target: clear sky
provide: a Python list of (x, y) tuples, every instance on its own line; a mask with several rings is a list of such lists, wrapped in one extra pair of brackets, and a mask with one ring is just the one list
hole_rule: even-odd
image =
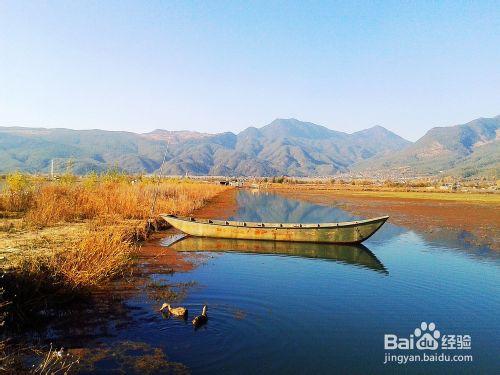
[(296, 118), (321, 124), (333, 129), (350, 132), (379, 124), (411, 140), (417, 139), (433, 126), (445, 126), (500, 114), (500, 1), (474, 1), (347, 1), (343, 2), (293, 1), (201, 1), (4, 1), (0, 1), (0, 126), (65, 127), (79, 129), (95, 128), (143, 132), (158, 128), (173, 130), (188, 129), (208, 132), (239, 131), (249, 126), (262, 126), (277, 118)]

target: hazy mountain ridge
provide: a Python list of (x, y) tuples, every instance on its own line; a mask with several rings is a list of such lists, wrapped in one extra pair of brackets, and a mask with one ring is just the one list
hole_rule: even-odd
[(164, 146), (164, 142), (145, 139), (137, 134), (129, 132), (96, 130), (47, 129), (39, 128), (0, 127), (0, 171), (5, 173), (17, 169), (30, 172), (39, 172), (48, 170), (51, 159), (55, 160), (56, 168), (60, 171), (71, 161), (75, 173), (85, 173), (93, 170), (102, 171), (115, 166), (131, 172), (137, 172), (157, 169), (161, 163)]
[[(278, 119), (261, 128), (248, 128), (237, 135), (225, 133), (176, 145), (170, 148), (170, 157), (163, 170), (170, 174), (197, 173), (202, 174), (259, 175), (263, 176), (284, 174), (297, 176), (318, 175), (331, 175), (345, 170), (354, 162), (378, 154), (401, 149), (410, 143), (385, 129), (386, 142), (373, 141), (373, 137), (369, 137), (363, 142), (357, 139), (358, 135), (339, 132), (322, 126), (293, 119)], [(372, 128), (366, 132), (379, 131), (380, 130)]]
[(170, 131), (162, 129), (158, 129), (147, 133), (142, 133), (142, 136), (148, 139), (153, 140), (163, 141), (169, 143), (177, 143), (187, 141), (193, 139), (199, 139), (211, 136), (211, 134), (198, 132), (194, 131)]
[(476, 173), (481, 170), (498, 167), (499, 116), (489, 119), (478, 119), (464, 125), (442, 128), (433, 128), (423, 137), (413, 144), (381, 126), (377, 126), (350, 134), (337, 131), (318, 125), (293, 119), (278, 119), (260, 128), (250, 127), (237, 134), (231, 133), (208, 134), (190, 131), (171, 131), (159, 129), (149, 133), (140, 134), (118, 131), (55, 129), (12, 127), (0, 127), (0, 173), (17, 169), (32, 172), (48, 172), (50, 160), (55, 158), (56, 168), (60, 171), (72, 160), (74, 173), (85, 173), (92, 170), (101, 171), (115, 166), (131, 173), (151, 173), (158, 169), (166, 149), (167, 155), (163, 173), (169, 174), (270, 176), (275, 175), (306, 176), (325, 176), (352, 170), (370, 172), (409, 166), (417, 173), (435, 173), (441, 170), (449, 170), (455, 173)]
[(442, 171), (448, 171), (453, 174), (468, 176), (485, 173), (498, 175), (500, 164), (500, 115), (492, 118), (480, 118), (464, 124), (447, 127), (434, 127), (415, 143), (389, 156), (378, 156), (371, 159), (353, 164), (352, 169), (356, 171), (370, 171), (375, 174), (379, 171), (385, 171), (405, 167), (415, 174), (430, 174)]

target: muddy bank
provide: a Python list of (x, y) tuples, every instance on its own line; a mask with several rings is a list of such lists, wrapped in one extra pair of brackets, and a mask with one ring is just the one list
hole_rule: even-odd
[(232, 189), (223, 192), (217, 195), (209, 201), (207, 205), (196, 210), (192, 215), (194, 217), (203, 218), (226, 219), (231, 216), (235, 214), (238, 208), (237, 198), (238, 189)]
[(312, 203), (329, 206), (334, 203), (343, 209), (354, 214), (368, 217), (375, 216), (389, 215), (392, 223), (411, 229), (428, 233), (444, 229), (457, 232), (465, 231), (471, 234), (469, 241), (480, 246), (487, 246), (493, 250), (500, 251), (500, 210), (498, 205), (475, 203), (464, 203), (449, 201), (426, 200), (406, 198), (402, 199), (383, 197), (372, 197), (354, 196), (344, 192), (332, 191), (320, 191), (310, 190), (306, 191), (278, 189), (276, 193), (289, 197), (304, 200)]
[(143, 269), (142, 273), (161, 273), (188, 272), (194, 269), (199, 262), (203, 260), (203, 257), (197, 254), (192, 254), (180, 253), (172, 250), (161, 242), (171, 236), (177, 236), (181, 233), (173, 228), (160, 232), (154, 232), (144, 244), (137, 250), (137, 262)]
[[(138, 256), (141, 264), (147, 264), (150, 273), (159, 272), (162, 270), (169, 270), (172, 272), (189, 272), (201, 261), (203, 261), (203, 255), (196, 254), (180, 253), (169, 248), (166, 244), (169, 238), (175, 238), (183, 233), (174, 228), (170, 228), (160, 232), (155, 232), (150, 235), (147, 241), (144, 242), (138, 252)], [(238, 207), (236, 199), (237, 189), (230, 189), (220, 193), (213, 198), (204, 206), (191, 213), (193, 217), (206, 218), (215, 218), (226, 219), (235, 213)]]

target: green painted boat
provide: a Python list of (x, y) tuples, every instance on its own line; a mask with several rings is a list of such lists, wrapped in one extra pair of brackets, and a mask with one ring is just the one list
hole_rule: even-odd
[(267, 223), (232, 221), (188, 218), (162, 214), (161, 217), (174, 227), (189, 235), (200, 237), (207, 237), (237, 239), (278, 241), (347, 244), (359, 244), (374, 234), (387, 220), (388, 216), (350, 222), (308, 224), (294, 223)]

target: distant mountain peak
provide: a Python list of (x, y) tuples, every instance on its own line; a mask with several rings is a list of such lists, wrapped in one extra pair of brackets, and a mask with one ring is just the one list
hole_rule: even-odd
[(320, 127), (322, 126), (318, 125), (308, 122), (301, 121), (295, 118), (277, 118), (274, 120), (260, 129), (263, 129), (277, 127), (305, 127), (309, 126), (314, 127)]
[(393, 132), (380, 125), (376, 125), (366, 129), (351, 134), (351, 136), (357, 137), (361, 140), (366, 141), (368, 138), (373, 140), (384, 141), (389, 139), (397, 145), (399, 149), (401, 149), (413, 143), (405, 139)]
[(382, 126), (377, 124), (378, 125), (375, 125), (367, 129), (367, 130), (371, 130), (384, 131), (388, 132), (390, 131), (386, 128)]
[(279, 118), (259, 129), (261, 132), (268, 136), (272, 136), (278, 138), (288, 138), (321, 139), (343, 136), (346, 134), (332, 130), (324, 126), (315, 124), (310, 122), (305, 122), (294, 118), (282, 119), (284, 118)]
[(395, 133), (380, 125), (375, 125), (373, 126), (354, 133), (372, 133), (376, 132), (385, 133), (390, 133), (395, 134)]
[(204, 133), (193, 131), (182, 130), (178, 131), (174, 131), (162, 129), (156, 129), (148, 133), (141, 134), (143, 137), (154, 140), (162, 141), (170, 143), (174, 142), (175, 143), (183, 142), (183, 141), (200, 139), (214, 135), (212, 134)]

